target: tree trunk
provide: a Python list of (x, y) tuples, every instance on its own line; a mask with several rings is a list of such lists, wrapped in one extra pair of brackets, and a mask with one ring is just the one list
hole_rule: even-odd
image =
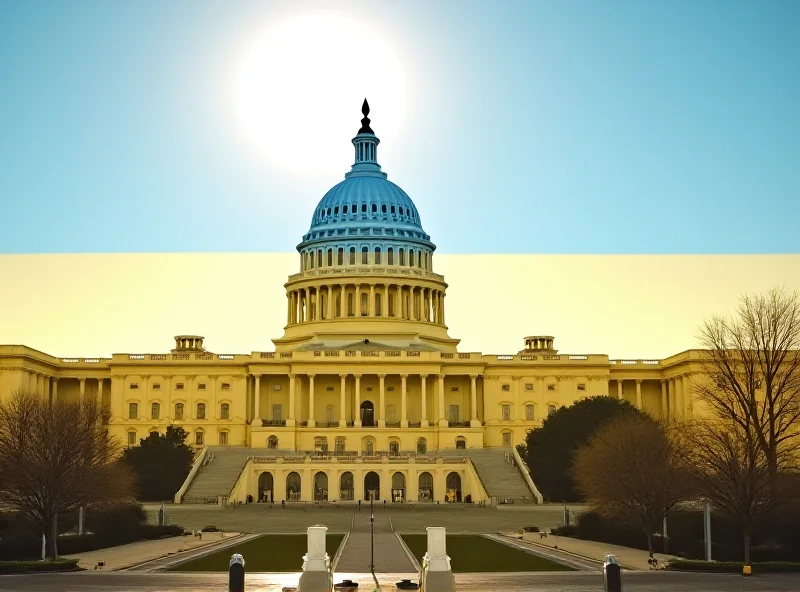
[(744, 565), (750, 565), (750, 535), (748, 531), (745, 531), (743, 536), (744, 542)]
[(643, 529), (647, 537), (648, 550), (651, 554), (653, 553), (652, 536), (652, 535), (649, 529), (645, 528)]
[(55, 560), (57, 553), (55, 537), (56, 535), (56, 525), (54, 517), (48, 516), (44, 518), (43, 529), (45, 540), (45, 558), (51, 561)]

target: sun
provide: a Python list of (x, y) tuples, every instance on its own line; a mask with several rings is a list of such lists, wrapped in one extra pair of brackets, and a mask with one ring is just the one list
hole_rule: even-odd
[(369, 99), (376, 131), (379, 136), (395, 135), (402, 127), (405, 112), (406, 92), (405, 76), (399, 60), (380, 32), (360, 21), (331, 12), (315, 12), (287, 18), (268, 29), (245, 52), (238, 73), (236, 84), (236, 111), (239, 125), (253, 145), (274, 164), (292, 171), (342, 171), (343, 164), (337, 155), (352, 152), (348, 141), (358, 131), (361, 103), (365, 97)]

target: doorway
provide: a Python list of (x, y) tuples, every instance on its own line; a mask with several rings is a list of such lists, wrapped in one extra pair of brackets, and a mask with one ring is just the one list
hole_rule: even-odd
[(367, 400), (361, 404), (360, 409), (361, 418), (362, 426), (367, 427), (375, 427), (374, 414), (374, 405), (371, 401)]
[(376, 472), (370, 471), (365, 475), (364, 482), (364, 501), (375, 500), (380, 500), (380, 477)]

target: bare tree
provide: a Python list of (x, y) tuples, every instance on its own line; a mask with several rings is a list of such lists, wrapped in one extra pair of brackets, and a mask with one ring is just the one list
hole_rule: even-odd
[(40, 527), (45, 536), (47, 557), (53, 560), (57, 557), (57, 515), (77, 510), (80, 506), (113, 504), (130, 500), (133, 483), (131, 473), (119, 460), (120, 446), (109, 437), (102, 424), (107, 412), (93, 399), (82, 403), (58, 401), (52, 403), (35, 394), (15, 391), (10, 399), (0, 402), (0, 503), (18, 512)]
[(744, 420), (745, 426), (729, 417), (718, 420), (708, 419), (691, 425), (683, 432), (690, 444), (687, 449), (700, 496), (705, 499), (717, 510), (738, 524), (742, 531), (745, 564), (750, 565), (750, 544), (752, 535), (761, 521), (794, 502), (794, 493), (788, 482), (790, 478), (784, 471), (790, 458), (783, 454), (777, 458), (779, 473), (774, 477), (770, 469), (770, 461), (758, 441), (753, 425)]
[(646, 534), (649, 552), (653, 551), (652, 534), (659, 531), (668, 512), (678, 503), (691, 497), (693, 489), (689, 471), (685, 463), (680, 441), (653, 419), (643, 414), (632, 414), (615, 419), (600, 430), (585, 446), (578, 450), (573, 468), (578, 486), (590, 506), (604, 516), (635, 524)]
[(763, 295), (744, 296), (735, 315), (728, 318), (716, 316), (706, 321), (700, 330), (700, 341), (710, 356), (704, 365), (704, 373), (708, 379), (695, 385), (695, 391), (699, 399), (707, 403), (717, 416), (731, 419), (743, 433), (752, 433), (766, 457), (770, 473), (774, 478), (778, 472), (780, 455), (789, 450), (797, 450), (800, 433), (800, 307), (797, 291), (789, 295), (784, 289), (776, 288)]

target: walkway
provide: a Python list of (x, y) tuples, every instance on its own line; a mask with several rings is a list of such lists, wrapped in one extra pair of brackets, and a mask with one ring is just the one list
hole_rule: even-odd
[[(648, 562), (649, 555), (648, 551), (604, 543), (550, 535), (546, 538), (541, 538), (539, 533), (525, 533), (521, 539), (536, 548), (547, 550), (558, 550), (597, 562), (602, 562), (607, 554), (613, 554), (621, 565), (626, 569), (641, 570), (650, 570)], [(653, 554), (660, 564), (667, 560), (679, 558), (671, 555), (657, 553)], [(520, 540), (520, 534), (504, 533)]]
[(119, 570), (159, 558), (185, 552), (189, 550), (219, 544), (223, 539), (228, 540), (240, 535), (237, 533), (203, 533), (202, 538), (191, 536), (186, 537), (180, 536), (154, 540), (142, 541), (66, 556), (79, 560), (79, 566), (88, 570), (93, 570), (99, 562), (104, 562), (103, 571)]
[[(411, 574), (417, 571), (391, 527), (389, 515), (382, 511), (376, 511), (374, 515), (374, 560), (376, 573), (396, 573)], [(354, 521), (347, 542), (336, 567), (337, 576), (349, 574), (364, 573), (370, 573), (371, 542), (370, 537), (370, 515), (369, 508), (367, 507), (354, 513)]]

